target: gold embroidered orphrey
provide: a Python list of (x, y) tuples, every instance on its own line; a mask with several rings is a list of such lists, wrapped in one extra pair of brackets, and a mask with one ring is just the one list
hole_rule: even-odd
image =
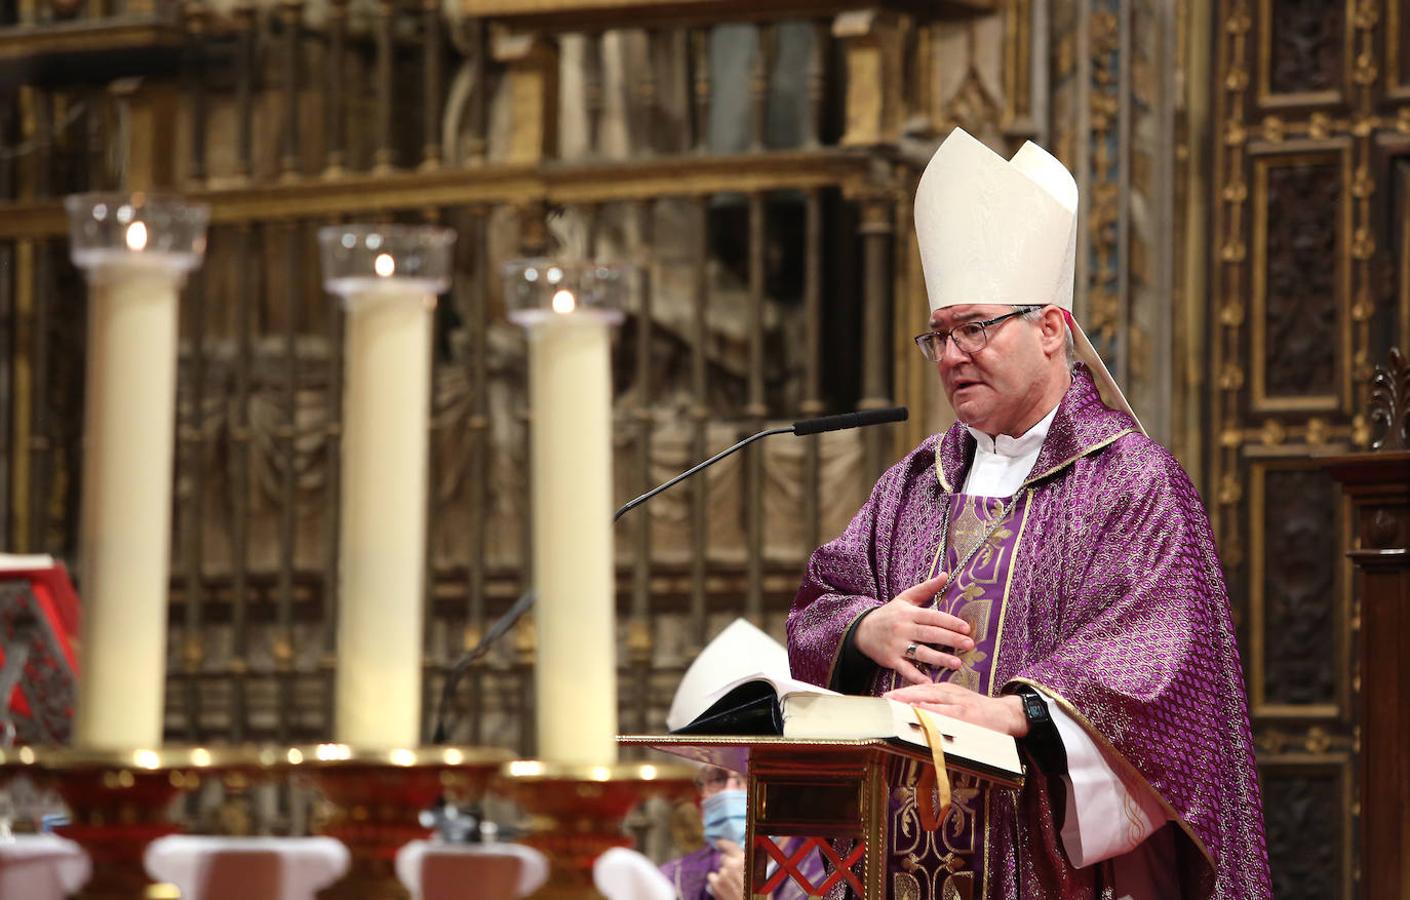
[[(961, 494), (947, 496), (942, 515), (942, 536), (927, 577), (933, 577), (950, 548), (969, 547), (951, 570), (953, 581), (935, 597), (934, 606), (963, 620), (970, 626), (974, 649), (956, 654), (962, 662), (958, 671), (942, 667), (932, 675), (938, 681), (947, 681), (981, 693), (992, 694), (990, 674), (997, 650), (1014, 558), (1022, 538), (1022, 523), (1027, 521), (1029, 487), (1008, 502)], [(892, 872), (892, 896), (901, 900), (977, 900), (988, 897), (987, 866), (977, 869), (974, 863), (979, 852), (987, 855), (987, 827), (991, 795), (975, 777), (951, 772), (952, 802), (940, 829), (932, 833), (921, 827), (916, 790), (925, 763), (906, 762), (895, 790), (898, 805), (892, 815), (892, 832), (901, 871)], [(1020, 514), (1017, 540), (1010, 524), (1016, 513)], [(958, 512), (950, 522), (951, 504), (958, 505)], [(990, 516), (986, 501), (996, 504)], [(947, 604), (944, 597), (955, 589)]]

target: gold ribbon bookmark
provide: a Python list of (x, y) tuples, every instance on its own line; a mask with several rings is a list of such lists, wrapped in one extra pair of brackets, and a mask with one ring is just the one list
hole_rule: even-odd
[[(914, 707), (917, 718), (925, 734), (932, 754), (933, 768), (924, 772), (917, 784), (917, 805), (922, 825), (929, 831), (933, 832), (939, 829), (947, 814), (951, 804), (951, 786), (946, 768), (943, 747), (944, 737), (940, 722), (930, 711)], [(939, 807), (935, 806), (937, 795)]]

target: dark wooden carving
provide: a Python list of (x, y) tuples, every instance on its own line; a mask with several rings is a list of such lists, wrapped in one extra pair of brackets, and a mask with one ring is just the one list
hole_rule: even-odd
[(1398, 348), (1393, 347), (1390, 351), (1388, 367), (1377, 366), (1373, 377), (1369, 413), (1371, 423), (1383, 426), (1386, 430), (1371, 446), (1376, 450), (1410, 450), (1410, 364)]
[(1329, 524), (1336, 521), (1337, 496), (1333, 482), (1322, 471), (1275, 469), (1265, 473), (1266, 499), (1263, 511), (1265, 536), (1263, 592), (1266, 616), (1264, 693), (1268, 702), (1282, 704), (1334, 703), (1335, 699), (1335, 670), (1324, 653), (1310, 652), (1311, 648), (1328, 646), (1328, 637), (1336, 632), (1335, 573), (1339, 565), (1338, 548), (1329, 539)]
[(1336, 772), (1299, 772), (1295, 774), (1265, 774), (1264, 801), (1266, 809), (1278, 811), (1265, 817), (1274, 896), (1282, 900), (1321, 900), (1342, 895), (1338, 881), (1341, 868), (1339, 857), (1341, 816), (1337, 812), (1342, 806)]
[(1410, 14), (1406, 14), (1402, 7), (1396, 23), (1399, 30), (1397, 41), (1398, 50), (1395, 61), (1398, 69), (1398, 82), (1402, 85), (1410, 84)]
[(1268, 173), (1265, 382), (1269, 396), (1298, 396), (1327, 393), (1335, 382), (1337, 335), (1337, 226), (1341, 187), (1338, 169), (1331, 165), (1291, 165), (1271, 167)]
[(1338, 87), (1344, 64), (1345, 3), (1322, 0), (1276, 0), (1271, 6), (1270, 36), (1271, 50), (1270, 90), (1276, 94), (1315, 92), (1333, 90)]

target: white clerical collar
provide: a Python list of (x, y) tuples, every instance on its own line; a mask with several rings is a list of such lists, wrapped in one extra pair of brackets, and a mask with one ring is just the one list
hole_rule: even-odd
[(1045, 439), (1058, 408), (1059, 402), (1050, 412), (1021, 436), (1016, 438), (1003, 434), (993, 437), (966, 424), (967, 429), (977, 442), (980, 450), (989, 454), (1008, 457), (1022, 457), (1036, 453)]

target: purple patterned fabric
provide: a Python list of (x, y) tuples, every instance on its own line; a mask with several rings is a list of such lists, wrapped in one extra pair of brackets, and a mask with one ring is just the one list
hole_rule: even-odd
[[(710, 845), (681, 857), (667, 862), (660, 867), (661, 872), (675, 887), (677, 900), (711, 900), (713, 895), (709, 892), (707, 876), (719, 869), (723, 855)], [(826, 877), (826, 869), (821, 855), (814, 851), (798, 867), (799, 871), (815, 885), (821, 884)], [(771, 895), (770, 900), (806, 900), (808, 895), (791, 879), (786, 879)], [(805, 837), (777, 838), (786, 856), (792, 858), (803, 845)], [(772, 873), (774, 865), (770, 864), (768, 871)]]
[[(1105, 408), (1085, 367), (1078, 365), (1028, 480), (1033, 492), (1023, 538), (1016, 555), (993, 677), (1002, 690), (1026, 681), (1044, 689), (1105, 748), (1125, 761), (1156, 792), (1186, 839), (1178, 842), (1183, 897), (1247, 899), (1271, 897), (1261, 804), (1242, 677), (1231, 613), (1206, 512), (1184, 470), (1165, 449), (1141, 435), (1128, 415)], [(959, 424), (911, 452), (882, 476), (869, 499), (841, 536), (815, 551), (787, 624), (793, 676), (821, 685), (829, 684), (843, 638), (856, 618), (924, 578), (938, 544), (942, 502), (962, 485), (976, 445)], [(1030, 767), (1030, 778), (1019, 795), (997, 795), (986, 826), (990, 896), (1096, 897), (1109, 873), (1105, 864), (1075, 871), (1065, 859), (1043, 775)], [(889, 670), (873, 679), (873, 693), (889, 688)]]
[(705, 900), (709, 899), (707, 876), (719, 868), (721, 854), (712, 847), (706, 846), (694, 852), (667, 862), (661, 866), (661, 872), (675, 887), (677, 900)]

